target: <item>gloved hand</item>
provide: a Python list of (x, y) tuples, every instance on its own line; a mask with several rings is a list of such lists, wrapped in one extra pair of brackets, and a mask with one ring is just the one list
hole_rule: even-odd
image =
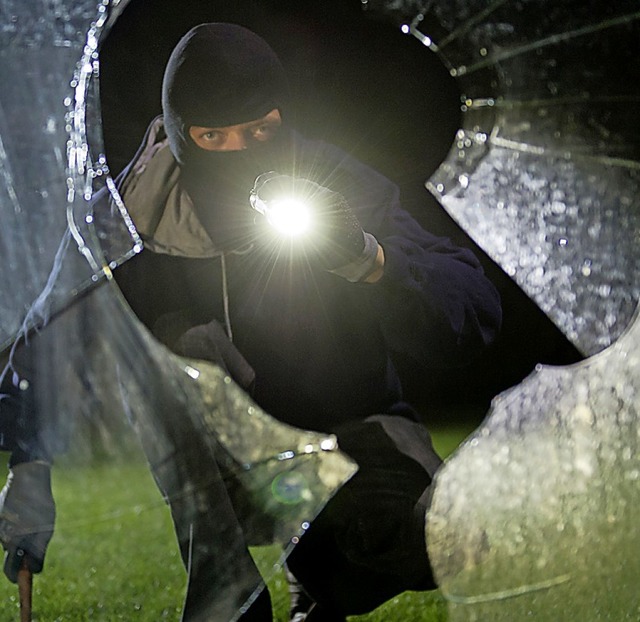
[(251, 195), (251, 203), (257, 211), (268, 212), (270, 203), (284, 197), (294, 197), (307, 205), (311, 213), (311, 228), (303, 241), (305, 256), (316, 260), (326, 269), (352, 281), (362, 280), (373, 268), (378, 250), (378, 243), (374, 236), (364, 231), (345, 198), (340, 194), (307, 179), (270, 172), (257, 177)]
[(16, 583), (19, 569), (25, 559), (29, 570), (34, 573), (39, 573), (43, 567), (46, 550), (53, 533), (55, 518), (55, 505), (51, 488), (50, 465), (42, 461), (19, 463), (13, 467), (0, 494), (0, 540), (5, 550), (4, 572), (9, 580)]
[(227, 336), (219, 322), (213, 320), (207, 324), (198, 325), (190, 328), (180, 336), (174, 346), (174, 351), (181, 356), (203, 360), (207, 360), (220, 366), (232, 377), (237, 384), (247, 391), (252, 391), (255, 380), (255, 372)]

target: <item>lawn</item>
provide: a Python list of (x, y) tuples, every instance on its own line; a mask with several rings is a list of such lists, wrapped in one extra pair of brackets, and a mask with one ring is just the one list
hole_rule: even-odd
[[(49, 548), (44, 572), (34, 577), (33, 594), (33, 619), (40, 622), (111, 621), (121, 620), (152, 622), (179, 620), (184, 591), (185, 575), (176, 544), (168, 509), (160, 495), (142, 458), (131, 461), (110, 460), (95, 464), (73, 465), (65, 460), (58, 463), (54, 469), (53, 482), (58, 511), (56, 531)], [(403, 594), (369, 615), (351, 618), (352, 622), (443, 622), (447, 619), (445, 603), (438, 592)], [(255, 557), (268, 580), (276, 611), (276, 622), (287, 621), (287, 587), (282, 574), (277, 568), (278, 550), (272, 547), (254, 549)], [(19, 620), (18, 587), (0, 578), (0, 621)], [(471, 430), (463, 426), (434, 432), (434, 442), (441, 455), (449, 454)]]

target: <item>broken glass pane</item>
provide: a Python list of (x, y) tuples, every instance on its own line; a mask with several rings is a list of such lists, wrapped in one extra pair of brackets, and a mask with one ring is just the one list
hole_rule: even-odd
[(637, 204), (640, 187), (640, 141), (638, 137), (637, 104), (640, 99), (640, 15), (637, 4), (631, 0), (554, 2), (550, 0), (431, 2), (369, 0), (365, 5), (393, 17), (440, 57), (458, 82), (462, 95), (463, 125), (446, 161), (428, 182), (428, 187), (459, 224), (518, 284), (585, 355), (598, 352), (614, 341), (625, 330), (640, 298), (638, 238), (640, 230), (640, 212)]
[[(0, 345), (3, 379), (20, 379), (15, 388), (32, 409), (16, 419), (34, 432), (19, 445), (54, 457), (53, 488), (58, 517), (43, 573), (34, 578), (34, 611), (58, 619), (68, 615), (94, 619), (128, 619), (142, 610), (149, 620), (205, 617), (231, 621), (259, 594), (274, 568), (271, 562), (260, 576), (246, 548), (276, 546), (275, 561), (279, 563), (333, 493), (353, 474), (356, 467), (339, 452), (334, 437), (302, 431), (278, 423), (263, 412), (216, 365), (177, 358), (153, 338), (131, 312), (112, 279), (111, 270), (140, 250), (138, 236), (113, 186), (103, 151), (98, 100), (98, 41), (126, 3), (90, 0), (39, 4), (0, 0), (0, 176), (0, 215), (0, 277), (4, 283), (0, 306)], [(18, 617), (18, 589), (2, 578), (1, 618)], [(113, 198), (110, 218), (95, 219), (90, 199), (106, 186)], [(86, 593), (89, 610), (78, 611), (77, 594)], [(237, 537), (241, 525), (245, 538)]]
[[(0, 299), (0, 344), (6, 348), (24, 323), (38, 325), (43, 316), (51, 320), (48, 328), (30, 337), (46, 387), (39, 390), (48, 424), (50, 444), (72, 446), (70, 461), (59, 460), (60, 507), (71, 514), (61, 513), (46, 572), (37, 578), (36, 595), (44, 600), (66, 573), (54, 571), (64, 552), (85, 547), (95, 552), (96, 564), (81, 569), (65, 587), (71, 597), (54, 596), (60, 615), (72, 610), (79, 588), (96, 593), (95, 607), (84, 614), (92, 619), (125, 619), (161, 599), (163, 588), (141, 597), (133, 562), (146, 551), (148, 526), (132, 528), (122, 520), (133, 502), (116, 498), (108, 511), (81, 503), (94, 486), (107, 497), (115, 480), (120, 494), (132, 486), (118, 454), (116, 475), (85, 480), (77, 455), (114, 445), (152, 463), (154, 476), (171, 501), (186, 499), (182, 511), (195, 513), (210, 482), (200, 459), (240, 484), (238, 489), (259, 511), (254, 518), (277, 515), (272, 535), (286, 544), (294, 540), (330, 493), (353, 469), (333, 451), (333, 440), (275, 427), (213, 367), (172, 357), (143, 330), (124, 305), (109, 276), (111, 267), (136, 251), (137, 238), (117, 200), (114, 218), (96, 228), (85, 198), (109, 181), (102, 151), (97, 108), (86, 104), (96, 99), (95, 44), (107, 22), (125, 3), (88, 1), (36, 3), (0, 0), (0, 74), (4, 87), (0, 95), (0, 212), (2, 216), (0, 277), (13, 285)], [(508, 206), (510, 234), (485, 247), (503, 266), (514, 266), (518, 281), (586, 354), (602, 350), (625, 329), (637, 298), (637, 262), (626, 252), (637, 233), (637, 141), (637, 133), (623, 132), (637, 100), (637, 7), (634, 2), (469, 2), (389, 2), (397, 12), (409, 7), (414, 34), (439, 53), (464, 88), (465, 125), (447, 163), (432, 180), (434, 192), (470, 232)], [(541, 493), (547, 502), (539, 526), (570, 554), (580, 552), (578, 535), (595, 544), (590, 559), (600, 563), (603, 543), (619, 554), (608, 561), (618, 565), (602, 581), (609, 591), (591, 592), (578, 610), (587, 619), (628, 612), (638, 572), (623, 553), (637, 549), (637, 542), (618, 539), (634, 530), (625, 512), (637, 504), (636, 421), (637, 338), (626, 336), (608, 350), (578, 368), (539, 370), (545, 399), (540, 398), (535, 378), (496, 401), (496, 437), (508, 439), (485, 459), (507, 470), (505, 478), (488, 480), (474, 490), (484, 494), (473, 529), (439, 520), (441, 509), (475, 498), (455, 474), (467, 459), (481, 472), (476, 457), (464, 453), (484, 442), (493, 450), (491, 421), (444, 469), (437, 487), (430, 534), (436, 568), (455, 615), (506, 620), (533, 595), (535, 608), (558, 612), (557, 595), (581, 596), (580, 583), (542, 542), (538, 558), (504, 559), (528, 541)], [(533, 195), (530, 204), (509, 193), (506, 205), (480, 193), (484, 177), (502, 173), (505, 188), (516, 182)], [(538, 455), (520, 434), (528, 431), (553, 458), (541, 462), (559, 489), (533, 481), (534, 468), (524, 472), (525, 457)], [(482, 521), (492, 501), (504, 501), (510, 513), (518, 510), (514, 496), (494, 494), (515, 485), (525, 475), (527, 517), (498, 514)], [(243, 425), (272, 439), (253, 445), (222, 424), (229, 412)], [(149, 495), (149, 504), (132, 507), (137, 520), (150, 509), (154, 525), (167, 517), (160, 497)], [(180, 592), (184, 578), (170, 527), (164, 535), (172, 549), (166, 557)], [(98, 573), (106, 566), (124, 604), (120, 610), (105, 600), (105, 579)], [(584, 230), (561, 236), (565, 213), (575, 217), (577, 209), (587, 211)], [(533, 240), (527, 237), (538, 207), (550, 203), (540, 218), (551, 239)], [(228, 575), (218, 579), (240, 599), (255, 586)], [(539, 422), (557, 409), (554, 426), (568, 446), (559, 446)], [(578, 251), (556, 258), (574, 239), (594, 244), (593, 255)], [(607, 63), (568, 64), (568, 45), (581, 45), (572, 58), (597, 58)], [(181, 602), (168, 599), (155, 619), (180, 614)], [(2, 606), (15, 613), (16, 592), (9, 584)], [(477, 218), (476, 187), (492, 214)], [(498, 409), (513, 403), (516, 412), (505, 426)], [(205, 499), (204, 512), (221, 500), (214, 489)], [(124, 547), (113, 544), (116, 531), (127, 531)], [(144, 583), (159, 561), (142, 565)], [(597, 188), (591, 205), (584, 193), (591, 182)], [(497, 575), (512, 577), (512, 583), (487, 583)], [(554, 272), (551, 290), (542, 279), (551, 268)], [(535, 249), (520, 263), (521, 245)], [(574, 474), (569, 494), (561, 487)], [(571, 277), (562, 273), (568, 255)], [(157, 494), (153, 481), (142, 485)], [(71, 504), (61, 497), (71, 489)], [(607, 606), (620, 596), (621, 606)], [(610, 90), (623, 83), (628, 91)]]
[(637, 315), (632, 327), (608, 349), (572, 367), (540, 367), (520, 385), (495, 398), (488, 417), (481, 429), (472, 435), (438, 474), (427, 526), (428, 546), (443, 594), (450, 602), (450, 621), (535, 619), (544, 620), (612, 620), (635, 619), (640, 615), (637, 586), (640, 579), (639, 534), (635, 521), (640, 499), (640, 457), (638, 415), (640, 407), (640, 322)]

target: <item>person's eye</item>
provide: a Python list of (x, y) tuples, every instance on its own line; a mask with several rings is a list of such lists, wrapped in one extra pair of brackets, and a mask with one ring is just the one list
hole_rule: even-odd
[(252, 137), (256, 140), (263, 142), (269, 140), (278, 132), (279, 125), (274, 124), (270, 123), (266, 123), (252, 128)]
[(221, 133), (217, 131), (209, 131), (202, 134), (201, 138), (205, 140), (208, 144), (212, 145), (216, 145), (222, 143), (223, 137)]

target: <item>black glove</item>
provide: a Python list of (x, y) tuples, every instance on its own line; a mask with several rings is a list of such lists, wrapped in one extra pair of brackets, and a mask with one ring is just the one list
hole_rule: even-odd
[(220, 366), (233, 378), (236, 383), (249, 392), (253, 389), (255, 378), (255, 372), (227, 336), (223, 328), (215, 319), (207, 324), (194, 326), (183, 333), (174, 345), (174, 350), (178, 355), (212, 362)]
[(319, 262), (322, 267), (352, 281), (362, 280), (371, 270), (375, 262), (378, 248), (377, 242), (371, 234), (365, 233), (345, 198), (340, 194), (309, 180), (270, 172), (259, 176), (256, 180), (251, 195), (252, 207), (268, 215), (269, 205), (282, 197), (294, 197), (307, 205), (311, 216), (310, 230), (301, 242), (306, 256)]
[(55, 518), (55, 505), (51, 488), (50, 465), (40, 461), (19, 463), (12, 468), (5, 485), (0, 494), (0, 540), (5, 550), (4, 572), (10, 581), (16, 583), (19, 570), (24, 560), (32, 573), (40, 573), (43, 567), (46, 550), (53, 533)]

